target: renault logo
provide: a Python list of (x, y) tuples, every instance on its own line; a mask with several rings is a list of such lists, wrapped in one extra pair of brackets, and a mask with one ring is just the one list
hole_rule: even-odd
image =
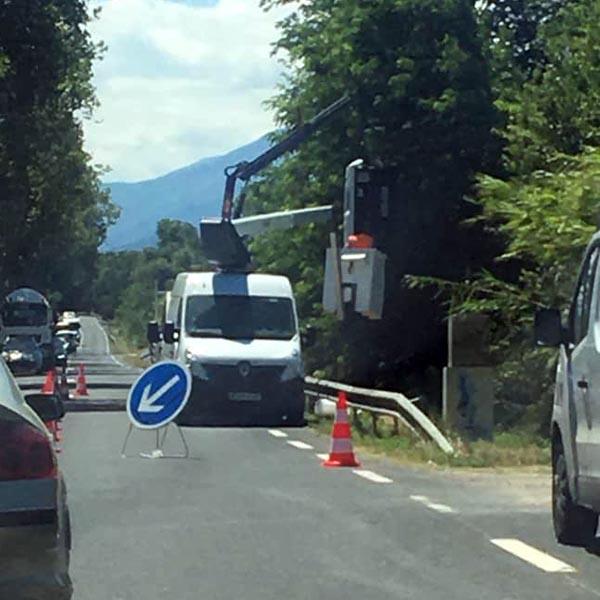
[(250, 364), (247, 362), (243, 362), (239, 363), (238, 368), (240, 375), (245, 378), (246, 377), (250, 374), (251, 368)]

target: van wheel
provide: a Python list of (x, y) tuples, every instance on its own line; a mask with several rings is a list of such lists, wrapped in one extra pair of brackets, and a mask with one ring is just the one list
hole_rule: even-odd
[(573, 501), (569, 489), (566, 462), (562, 445), (558, 444), (553, 453), (552, 513), (554, 530), (556, 539), (560, 544), (579, 546), (586, 546), (590, 544), (595, 536), (598, 523), (598, 514), (587, 508), (576, 505)]

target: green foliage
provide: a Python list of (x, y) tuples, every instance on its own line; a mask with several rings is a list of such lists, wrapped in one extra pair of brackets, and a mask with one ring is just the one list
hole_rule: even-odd
[(99, 185), (98, 172), (83, 149), (81, 117), (90, 113), (96, 103), (91, 81), (93, 60), (99, 57), (101, 48), (92, 43), (87, 27), (89, 19), (85, 0), (34, 0), (25, 2), (9, 0), (0, 3), (0, 214), (0, 292), (24, 284), (38, 288), (60, 303), (82, 307), (88, 304), (98, 247), (104, 239), (107, 227), (116, 219), (117, 211)]
[[(377, 2), (313, 0), (306, 2), (280, 24), (280, 37), (274, 49), (283, 56), (290, 72), (279, 93), (271, 102), (281, 126), (295, 127), (343, 94), (351, 94), (352, 106), (303, 145), (297, 153), (265, 171), (261, 180), (251, 186), (247, 206), (252, 213), (333, 203), (339, 223), (345, 165), (360, 156), (375, 165), (396, 166), (419, 203), (427, 207), (425, 219), (432, 229), (430, 255), (439, 263), (444, 242), (457, 245), (455, 272), (460, 275), (473, 255), (477, 263), (486, 253), (482, 242), (479, 253), (464, 251), (458, 223), (473, 211), (463, 201), (477, 171), (495, 162), (497, 145), (491, 131), (497, 120), (473, 4), (465, 0), (381, 0)], [(430, 292), (409, 291), (402, 283), (403, 272), (390, 268), (385, 319), (377, 323), (354, 317), (342, 325), (323, 315), (320, 304), (325, 246), (329, 243), (326, 229), (317, 227), (266, 236), (253, 242), (252, 250), (260, 269), (290, 275), (298, 294), (301, 317), (319, 326), (319, 345), (308, 352), (309, 369), (319, 367), (322, 374), (375, 385), (382, 377), (382, 367), (390, 373), (416, 348), (424, 353), (431, 344), (420, 325), (439, 330), (440, 314)], [(265, 7), (286, 4), (286, 0), (263, 1)], [(418, 319), (410, 312), (424, 307)]]
[(158, 244), (156, 248), (147, 248), (141, 251), (115, 252), (105, 253), (100, 256), (98, 273), (94, 286), (94, 309), (108, 319), (115, 319), (123, 336), (139, 345), (144, 345), (147, 322), (158, 317), (158, 292), (171, 289), (176, 273), (197, 269), (205, 269), (207, 266), (201, 252), (196, 231), (192, 225), (183, 222), (164, 219), (157, 225)]
[(531, 328), (534, 310), (541, 306), (568, 306), (584, 248), (600, 223), (600, 152), (598, 100), (600, 89), (598, 54), (600, 30), (600, 1), (582, 0), (569, 3), (539, 28), (538, 37), (546, 59), (510, 100), (500, 103), (507, 114), (505, 165), (507, 176), (501, 179), (482, 174), (479, 180), (479, 200), (487, 228), (501, 231), (507, 242), (505, 252), (496, 259), (499, 265), (509, 263), (521, 265), (519, 277), (512, 281), (488, 270), (457, 285), (447, 284), (453, 295), (453, 310), (461, 312), (482, 311), (494, 314), (497, 323), (496, 344), (502, 364), (499, 370), (500, 413), (505, 422), (514, 422), (520, 417), (546, 433), (556, 353), (532, 348)]

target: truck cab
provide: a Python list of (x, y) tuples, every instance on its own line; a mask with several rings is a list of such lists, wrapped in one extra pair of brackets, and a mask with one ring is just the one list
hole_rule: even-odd
[(304, 424), (303, 364), (296, 306), (290, 282), (286, 277), (264, 274), (229, 272), (180, 273), (176, 279), (166, 307), (166, 321), (163, 331), (163, 357), (170, 357), (187, 365), (193, 377), (192, 393), (186, 407), (176, 420), (181, 425), (226, 426), (271, 426), (280, 425), (299, 426)]
[(580, 269), (566, 323), (562, 323), (560, 310), (546, 309), (537, 312), (535, 322), (535, 334), (538, 345), (553, 346), (559, 349), (551, 424), (553, 483), (553, 520), (555, 535), (559, 542), (572, 545), (587, 545), (595, 537), (600, 509), (600, 263), (600, 232), (595, 234), (587, 248)]

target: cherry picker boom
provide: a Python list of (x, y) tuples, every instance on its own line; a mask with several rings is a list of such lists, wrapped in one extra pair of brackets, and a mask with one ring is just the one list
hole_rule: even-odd
[(252, 161), (244, 161), (225, 169), (226, 181), (221, 215), (221, 219), (202, 219), (200, 226), (200, 237), (203, 250), (208, 260), (219, 269), (244, 271), (249, 270), (251, 259), (241, 235), (254, 235), (263, 231), (292, 227), (309, 222), (321, 221), (331, 216), (331, 206), (274, 213), (246, 218), (242, 218), (245, 198), (243, 191), (236, 202), (235, 195), (237, 181), (247, 182), (255, 175), (287, 153), (295, 150), (316, 131), (328, 122), (338, 113), (349, 105), (351, 101), (348, 96), (343, 96), (323, 110), (313, 118), (297, 128), (279, 142)]

